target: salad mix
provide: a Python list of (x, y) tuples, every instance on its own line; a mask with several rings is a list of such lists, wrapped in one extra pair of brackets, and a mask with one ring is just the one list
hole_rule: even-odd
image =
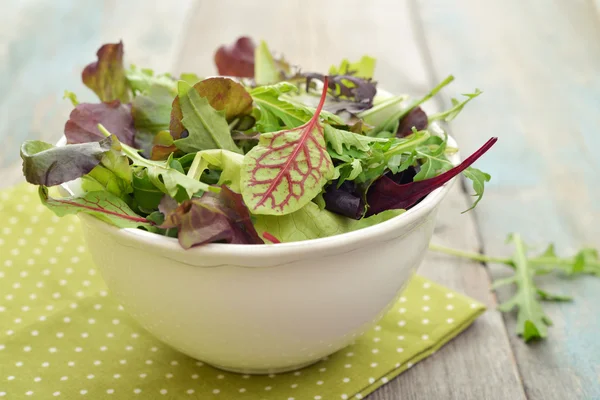
[[(123, 64), (123, 43), (105, 44), (97, 52), (98, 59), (83, 70), (82, 81), (99, 96), (99, 103), (79, 103), (74, 93), (66, 92), (74, 107), (64, 128), (67, 145), (58, 147), (41, 141), (26, 141), (20, 149), (26, 181), (39, 186), (40, 200), (59, 216), (83, 212), (121, 228), (141, 228), (164, 236), (176, 237), (184, 248), (215, 242), (250, 244), (289, 242), (330, 236), (360, 229), (396, 217), (460, 173), (470, 180), (476, 197), (473, 208), (481, 198), (490, 175), (470, 166), (496, 142), (494, 137), (456, 167), (447, 157), (458, 150), (448, 145), (448, 137), (434, 121), (451, 121), (480, 91), (464, 95), (462, 100), (453, 99), (451, 109), (428, 116), (420, 106), (453, 80), (451, 75), (420, 100), (378, 93), (374, 75), (375, 59), (364, 55), (357, 63), (344, 60), (325, 74), (305, 72), (270, 51), (265, 41), (257, 45), (245, 36), (231, 45), (219, 47), (214, 57), (219, 76), (203, 79), (192, 73), (174, 76)], [(78, 180), (81, 191), (68, 197), (50, 197), (48, 187)]]

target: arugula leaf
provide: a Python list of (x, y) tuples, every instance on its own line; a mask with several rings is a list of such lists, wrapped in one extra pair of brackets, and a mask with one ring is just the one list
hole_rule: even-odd
[(514, 283), (517, 287), (517, 291), (515, 295), (505, 302), (497, 306), (500, 311), (507, 312), (517, 307), (517, 325), (516, 332), (523, 337), (526, 342), (535, 339), (543, 338), (547, 336), (547, 329), (552, 323), (549, 317), (544, 313), (540, 303), (537, 300), (537, 288), (533, 280), (534, 272), (529, 266), (526, 254), (526, 248), (519, 234), (514, 234), (509, 236), (509, 240), (513, 241), (515, 248), (515, 252), (513, 256), (513, 264), (515, 268), (515, 276), (510, 280), (501, 283), (505, 284)]
[(474, 202), (471, 207), (463, 212), (464, 213), (471, 210), (476, 207), (480, 200), (481, 200), (484, 193), (484, 188), (485, 182), (489, 182), (491, 179), (490, 175), (478, 169), (471, 167), (462, 172), (464, 176), (472, 181), (472, 187), (475, 192), (474, 196), (478, 197)]
[(53, 186), (76, 179), (92, 171), (111, 150), (112, 138), (108, 137), (98, 142), (94, 142), (56, 147), (51, 144), (36, 140), (24, 142), (21, 147), (21, 157), (23, 161), (23, 173), (28, 182), (36, 185)]
[(242, 197), (230, 190), (226, 186), (222, 186), (220, 193), (216, 195), (207, 192), (201, 197), (185, 201), (174, 210), (166, 215), (164, 222), (160, 227), (164, 229), (177, 228), (179, 242), (183, 248), (188, 249), (196, 245), (215, 242), (222, 242), (234, 244), (260, 244), (264, 243), (258, 235), (252, 223), (248, 210), (242, 202)]
[(119, 197), (125, 201), (131, 200), (128, 195), (133, 191), (132, 182), (132, 171), (127, 157), (121, 153), (122, 147), (117, 138), (112, 136), (112, 143), (111, 150), (104, 154), (100, 164), (95, 167), (87, 174), (82, 177), (81, 186), (84, 191), (88, 192), (101, 191), (105, 190)]
[(429, 118), (430, 121), (439, 120), (443, 120), (447, 122), (451, 121), (461, 112), (465, 105), (473, 99), (478, 96), (482, 93), (479, 89), (475, 89), (475, 93), (462, 94), (467, 97), (467, 98), (461, 102), (454, 98), (451, 99), (452, 107), (445, 111), (431, 115)]
[(382, 122), (377, 125), (369, 132), (369, 136), (376, 136), (378, 133), (386, 131), (391, 132), (397, 132), (400, 120), (412, 110), (433, 97), (443, 88), (453, 81), (454, 77), (450, 75), (440, 83), (426, 95), (420, 99), (413, 102), (409, 107), (396, 112)]
[[(173, 158), (172, 154), (167, 161), (159, 161), (147, 160), (140, 155), (137, 150), (122, 143), (122, 149), (132, 162), (132, 167), (134, 172), (146, 167), (149, 181), (155, 186), (163, 192), (176, 199), (181, 198), (180, 191), (182, 191), (190, 198), (199, 191), (209, 191), (218, 192), (219, 189), (188, 177), (184, 173), (173, 166)], [(110, 133), (101, 124), (99, 128), (105, 136), (110, 136)]]
[[(274, 118), (280, 118), (283, 122), (284, 126), (291, 128), (297, 127), (303, 124), (312, 117), (306, 107), (299, 107), (287, 101), (283, 101), (278, 97), (282, 94), (299, 90), (295, 86), (288, 82), (281, 82), (276, 84), (267, 86), (261, 86), (249, 91), (256, 105), (260, 108), (261, 117), (257, 124), (259, 126), (266, 127), (264, 126), (274, 127)], [(281, 129), (281, 125), (278, 124), (277, 130)], [(263, 132), (270, 132), (266, 130)]]
[(80, 197), (51, 198), (48, 194), (48, 189), (44, 186), (40, 186), (38, 191), (41, 200), (43, 204), (60, 217), (71, 214), (82, 212), (92, 215), (103, 221), (120, 228), (132, 228), (143, 227), (147, 228), (153, 226), (150, 222), (144, 218), (134, 213), (122, 199), (106, 191), (94, 192), (89, 192)]
[(396, 208), (406, 209), (413, 205), (423, 197), (445, 184), (455, 176), (462, 172), (466, 169), (493, 146), (498, 138), (491, 138), (488, 142), (457, 166), (441, 174), (431, 178), (419, 181), (415, 181), (405, 184), (398, 184), (385, 175), (373, 183), (369, 189), (367, 195), (367, 202), (370, 208), (367, 215), (372, 215), (385, 210)]
[(237, 193), (241, 193), (240, 184), (240, 171), (244, 160), (244, 156), (230, 151), (219, 149), (206, 150), (196, 153), (194, 160), (187, 174), (194, 179), (200, 179), (204, 171), (209, 168), (214, 169), (218, 169), (222, 171), (217, 182), (218, 186), (227, 185), (233, 191)]
[(344, 148), (349, 149), (354, 148), (358, 150), (366, 152), (370, 150), (370, 144), (376, 142), (388, 142), (388, 139), (382, 138), (376, 138), (358, 134), (348, 131), (337, 129), (329, 125), (325, 125), (324, 130), (325, 140), (332, 148), (335, 151), (339, 154), (344, 154)]
[(82, 74), (83, 83), (97, 94), (101, 101), (108, 102), (115, 100), (119, 100), (123, 103), (128, 103), (130, 99), (129, 89), (125, 75), (125, 70), (123, 66), (123, 42), (112, 44), (106, 44), (100, 47), (97, 53), (98, 61), (92, 63), (86, 66)]
[(333, 164), (327, 150), (319, 117), (327, 94), (327, 83), (323, 89), (320, 103), (313, 117), (306, 123), (296, 128), (272, 133), (265, 133), (260, 136), (258, 145), (245, 155), (241, 173), (241, 186), (243, 198), (253, 214), (261, 214), (284, 215), (300, 209), (314, 198), (321, 190), (324, 185), (334, 174)]
[(178, 98), (183, 116), (181, 122), (189, 133), (188, 137), (175, 140), (174, 144), (181, 150), (187, 153), (210, 149), (220, 148), (240, 153), (240, 149), (235, 144), (231, 136), (224, 111), (216, 111), (209, 103), (208, 99), (202, 96), (187, 83), (180, 81), (178, 86), (179, 90)]
[(348, 218), (344, 216), (325, 210), (321, 210), (317, 204), (310, 202), (298, 210), (289, 214), (277, 216), (271, 215), (254, 215), (254, 226), (261, 237), (265, 237), (265, 233), (269, 233), (282, 242), (292, 242), (315, 239), (337, 235), (357, 230), (380, 223), (402, 214), (405, 210), (388, 210), (374, 216), (357, 220)]
[(374, 74), (376, 61), (375, 58), (371, 57), (367, 55), (363, 55), (359, 61), (355, 62), (351, 62), (347, 59), (343, 59), (339, 67), (331, 66), (329, 70), (329, 75), (352, 75), (359, 78), (365, 78), (369, 79), (373, 78)]
[(83, 103), (78, 104), (71, 112), (68, 120), (65, 125), (64, 132), (68, 144), (98, 141), (105, 137), (98, 129), (98, 124), (102, 124), (112, 131), (118, 138), (120, 142), (131, 146), (134, 145), (135, 130), (130, 105), (115, 101), (109, 102), (105, 102), (97, 104)]
[(214, 59), (219, 75), (241, 77), (246, 77), (250, 78), (254, 77), (254, 69), (255, 45), (251, 38), (247, 37), (239, 37), (236, 42), (228, 46), (220, 46), (215, 54)]

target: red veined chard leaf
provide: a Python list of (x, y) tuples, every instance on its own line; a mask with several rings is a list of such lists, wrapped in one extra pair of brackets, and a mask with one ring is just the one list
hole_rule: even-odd
[(251, 212), (257, 214), (282, 215), (296, 211), (312, 200), (321, 190), (325, 183), (333, 177), (334, 169), (332, 161), (328, 153), (324, 137), (323, 127), (318, 119), (324, 104), (327, 93), (327, 77), (325, 81), (320, 101), (315, 113), (309, 121), (293, 129), (261, 134), (258, 145), (245, 155), (241, 171), (241, 188), (243, 197)]
[(133, 212), (125, 202), (118, 197), (106, 191), (89, 192), (80, 197), (53, 198), (49, 196), (47, 187), (39, 186), (39, 195), (43, 204), (60, 217), (81, 212), (95, 216), (95, 217), (120, 228), (150, 227), (154, 224)]
[(420, 199), (446, 183), (454, 177), (465, 170), (493, 146), (498, 139), (494, 137), (489, 140), (479, 149), (457, 166), (435, 177), (419, 181), (402, 184), (398, 184), (392, 179), (385, 175), (374, 182), (367, 192), (367, 201), (369, 208), (367, 215), (373, 215), (389, 209), (406, 209), (417, 203)]
[(178, 228), (178, 238), (181, 246), (187, 249), (196, 245), (221, 241), (233, 244), (260, 244), (264, 243), (254, 228), (248, 210), (242, 201), (242, 197), (223, 185), (219, 194), (205, 193), (202, 197), (184, 201), (180, 205), (165, 216), (165, 222), (159, 227), (165, 229)]
[(134, 122), (131, 112), (131, 106), (128, 104), (123, 104), (118, 100), (96, 104), (85, 103), (81, 103), (73, 109), (65, 125), (64, 132), (66, 139), (69, 144), (99, 141), (105, 138), (98, 128), (98, 123), (104, 126), (119, 139), (120, 142), (130, 146), (134, 146), (135, 133)]
[(119, 100), (124, 103), (129, 102), (130, 98), (129, 89), (123, 64), (123, 43), (105, 44), (97, 52), (98, 61), (92, 63), (86, 66), (82, 73), (82, 82), (97, 94), (101, 101), (106, 102), (115, 100)]

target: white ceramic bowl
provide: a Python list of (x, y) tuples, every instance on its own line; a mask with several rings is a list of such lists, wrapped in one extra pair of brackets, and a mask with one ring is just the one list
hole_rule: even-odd
[[(357, 231), (335, 236), (302, 242), (262, 245), (211, 244), (184, 250), (175, 239), (135, 229), (119, 229), (88, 215), (79, 214), (88, 248), (108, 287), (134, 319), (160, 340), (185, 354), (225, 370), (247, 373), (270, 373), (294, 370), (313, 363), (345, 347), (377, 322), (390, 308), (425, 255), (434, 227), (438, 207), (453, 183), (454, 178), (404, 214), (382, 223)], [(456, 153), (450, 160), (457, 165), (459, 159)], [(450, 146), (457, 145), (450, 139)]]

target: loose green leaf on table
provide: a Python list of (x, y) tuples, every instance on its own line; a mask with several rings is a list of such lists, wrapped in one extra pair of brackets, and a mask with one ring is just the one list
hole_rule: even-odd
[(528, 247), (519, 234), (509, 235), (509, 241), (516, 246), (512, 257), (495, 257), (482, 254), (466, 252), (437, 245), (430, 244), (430, 250), (479, 262), (502, 264), (514, 270), (514, 274), (506, 278), (498, 279), (493, 282), (492, 288), (514, 284), (517, 289), (514, 295), (499, 306), (499, 311), (508, 312), (515, 308), (517, 309), (517, 324), (516, 331), (526, 341), (545, 338), (548, 333), (547, 327), (551, 325), (551, 321), (545, 313), (540, 301), (572, 301), (571, 297), (560, 294), (552, 294), (538, 287), (534, 280), (535, 276), (557, 272), (556, 278), (563, 276), (570, 277), (584, 275), (600, 276), (600, 261), (597, 250), (592, 248), (584, 248), (571, 257), (560, 257), (556, 254), (553, 243), (549, 245), (544, 252), (534, 257), (527, 256)]
[(82, 79), (85, 85), (94, 91), (102, 102), (109, 102), (114, 100), (118, 100), (124, 103), (128, 103), (130, 99), (129, 87), (127, 81), (123, 64), (123, 42), (111, 44), (105, 44), (97, 52), (98, 61), (92, 63), (86, 66), (82, 74)]
[(327, 84), (325, 84), (319, 105), (316, 112), (308, 122), (296, 128), (277, 132), (261, 134), (258, 145), (245, 155), (241, 173), (241, 187), (244, 200), (253, 214), (261, 214), (282, 215), (291, 213), (301, 208), (313, 199), (322, 189), (325, 183), (332, 178), (334, 171), (333, 163), (327, 151), (322, 126), (319, 120), (319, 116), (323, 106), (327, 92)]
[(108, 137), (100, 141), (56, 147), (51, 144), (36, 140), (24, 142), (21, 147), (21, 157), (23, 161), (23, 173), (28, 182), (36, 185), (53, 186), (76, 179), (92, 171), (102, 160), (107, 153), (111, 151), (113, 139)]

